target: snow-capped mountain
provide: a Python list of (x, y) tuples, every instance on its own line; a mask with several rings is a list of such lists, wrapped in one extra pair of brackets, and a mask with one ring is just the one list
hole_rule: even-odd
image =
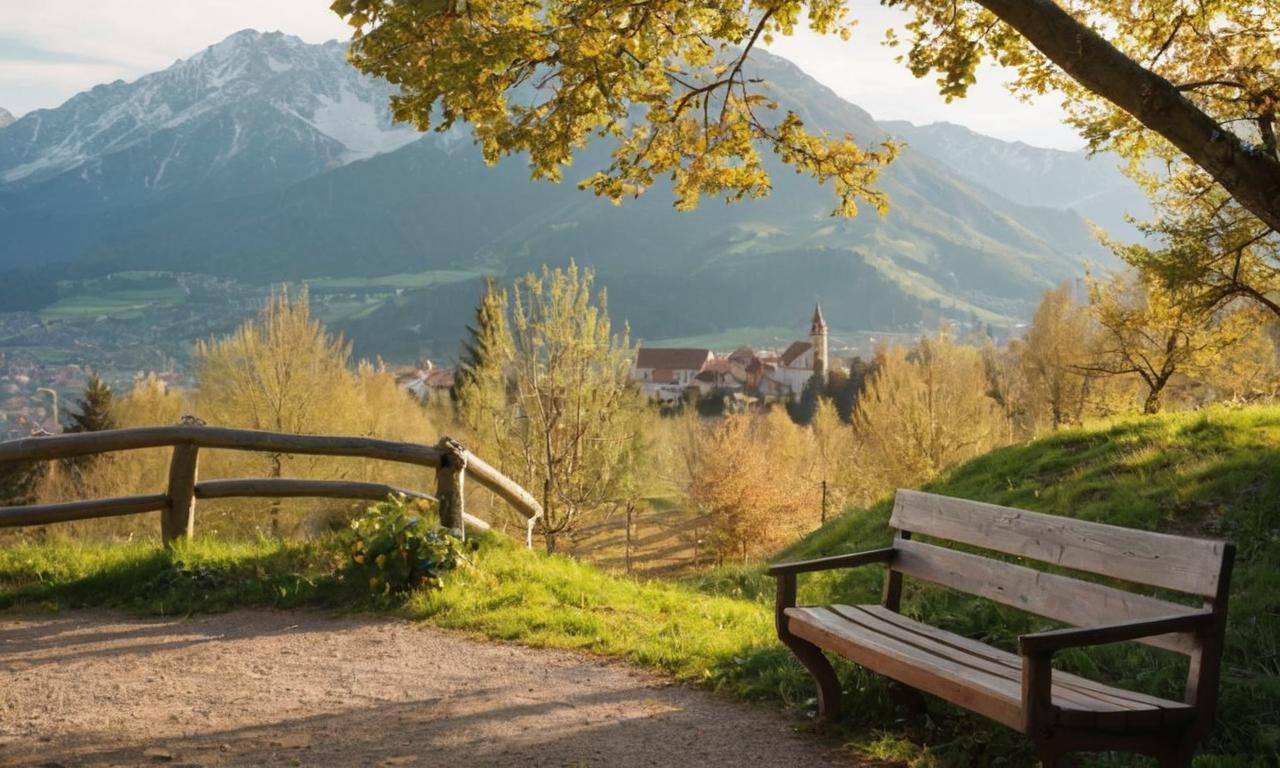
[(0, 106), (0, 129), (12, 124), (15, 120), (12, 114)]
[[(114, 82), (80, 93), (58, 108), (26, 114), (0, 134), (0, 306), (39, 311), (56, 298), (63, 284), (129, 270), (195, 272), (255, 285), (320, 277), (363, 277), (447, 270), (478, 275), (466, 285), (449, 282), (410, 293), (345, 329), (371, 352), (453, 348), (483, 274), (512, 275), (572, 258), (595, 269), (619, 311), (644, 338), (686, 337), (728, 327), (789, 324), (793, 307), (832, 297), (829, 319), (843, 327), (879, 328), (948, 317), (995, 319), (1026, 315), (1045, 288), (1076, 276), (1100, 251), (1078, 214), (1062, 205), (1035, 207), (1023, 187), (1046, 183), (1035, 151), (973, 134), (970, 149), (1009, 154), (999, 173), (973, 175), (963, 142), (935, 154), (916, 136), (880, 180), (893, 205), (884, 218), (867, 212), (853, 220), (831, 219), (832, 192), (768, 159), (774, 182), (771, 196), (726, 207), (709, 199), (694, 213), (675, 212), (669, 189), (657, 188), (619, 208), (577, 189), (572, 182), (611, 162), (607, 142), (592, 143), (576, 158), (569, 184), (534, 183), (518, 158), (487, 168), (464, 126), (425, 137), (390, 120), (388, 101), (394, 86), (364, 77), (346, 62), (343, 43), (311, 45), (283, 34), (244, 31), (134, 83)], [(893, 131), (786, 60), (759, 50), (749, 63), (749, 76), (816, 130), (853, 135), (870, 147)]]
[(168, 68), (128, 83), (116, 81), (77, 95), (58, 108), (31, 112), (8, 128), (0, 142), (0, 190), (44, 186), (56, 189), (58, 199), (83, 205), (146, 202), (173, 194), (211, 195), (282, 186), (335, 167), (397, 149), (421, 136), (409, 126), (392, 124), (387, 103), (393, 86), (362, 75), (345, 61), (345, 45), (336, 41), (314, 46), (288, 35), (244, 30)]

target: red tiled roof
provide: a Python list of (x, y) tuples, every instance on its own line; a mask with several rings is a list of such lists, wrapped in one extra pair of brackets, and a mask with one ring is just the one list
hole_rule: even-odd
[(674, 373), (669, 369), (658, 369), (653, 372), (652, 381), (656, 383), (672, 383), (675, 379)]
[(684, 348), (652, 348), (642, 347), (637, 351), (636, 368), (676, 370), (689, 370), (700, 371), (711, 357), (711, 352), (706, 349)]
[(454, 385), (454, 371), (450, 368), (435, 368), (425, 372), (424, 380), (427, 385), (434, 388), (441, 388), (445, 389), (450, 388)]
[(795, 341), (785, 350), (781, 356), (780, 361), (783, 366), (790, 367), (792, 363), (806, 352), (814, 347), (810, 342)]

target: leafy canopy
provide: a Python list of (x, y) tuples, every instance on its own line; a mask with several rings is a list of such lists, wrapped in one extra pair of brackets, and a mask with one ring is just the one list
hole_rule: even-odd
[(833, 185), (839, 199), (836, 213), (854, 215), (860, 198), (883, 212), (888, 200), (872, 185), (881, 167), (896, 155), (892, 144), (865, 151), (849, 135), (837, 137), (809, 132), (794, 111), (779, 115), (779, 105), (757, 91), (743, 67), (754, 43), (792, 32), (806, 11), (808, 27), (823, 34), (849, 35), (843, 0), (777, 3), (667, 0), (627, 1), (430, 0), (426, 2), (391, 2), (387, 0), (337, 0), (331, 7), (355, 28), (350, 56), (358, 68), (402, 87), (391, 103), (394, 117), (423, 129), (447, 130), (459, 120), (469, 121), (488, 163), (514, 153), (527, 153), (534, 178), (560, 180), (575, 151), (597, 136), (614, 140), (613, 165), (582, 180), (579, 185), (615, 202), (644, 192), (659, 176), (671, 177), (680, 209), (694, 208), (705, 194), (733, 200), (767, 195), (771, 185), (757, 145), (769, 147), (783, 162)]

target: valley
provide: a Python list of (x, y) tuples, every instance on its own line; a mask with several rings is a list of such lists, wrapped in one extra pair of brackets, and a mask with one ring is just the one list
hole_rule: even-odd
[[(589, 146), (565, 184), (532, 183), (518, 160), (487, 168), (461, 128), (421, 136), (391, 121), (386, 102), (391, 89), (347, 67), (340, 44), (309, 45), (289, 36), (246, 30), (136, 82), (99, 86), (54, 109), (27, 114), (0, 132), (0, 313), (9, 331), (0, 344), (9, 359), (76, 357), (77, 345), (107, 352), (93, 362), (120, 378), (165, 362), (181, 369), (191, 343), (251, 315), (273, 285), (310, 286), (319, 317), (353, 343), (357, 356), (395, 361), (452, 360), (484, 276), (510, 277), (542, 265), (589, 265), (609, 292), (611, 312), (641, 340), (710, 339), (719, 344), (760, 342), (793, 325), (797, 308), (824, 300), (833, 327), (851, 332), (927, 330), (943, 318), (1006, 329), (1024, 320), (1044, 289), (1081, 275), (1085, 262), (1107, 263), (1081, 215), (1100, 216), (1072, 191), (1028, 197), (1025, 188), (1057, 189), (1085, 163), (1082, 155), (1016, 145), (965, 132), (929, 130), (897, 123), (879, 124), (786, 61), (761, 51), (752, 58), (753, 74), (814, 125), (830, 131), (850, 131), (865, 143), (893, 137), (907, 144), (883, 180), (893, 206), (884, 218), (867, 211), (852, 221), (830, 218), (831, 192), (775, 167), (771, 196), (725, 207), (709, 200), (698, 211), (678, 213), (662, 188), (616, 208), (569, 183), (608, 162), (606, 145)], [(1125, 179), (1104, 174), (1106, 212), (1139, 197)], [(979, 185), (980, 167), (999, 167), (999, 176)], [(991, 188), (1017, 190), (1016, 203)]]

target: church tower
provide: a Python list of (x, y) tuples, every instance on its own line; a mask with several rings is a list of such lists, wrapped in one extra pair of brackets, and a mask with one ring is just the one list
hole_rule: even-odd
[(813, 346), (813, 373), (827, 379), (829, 358), (828, 351), (828, 328), (821, 311), (820, 304), (815, 304), (815, 309), (811, 323), (810, 334), (810, 341)]

